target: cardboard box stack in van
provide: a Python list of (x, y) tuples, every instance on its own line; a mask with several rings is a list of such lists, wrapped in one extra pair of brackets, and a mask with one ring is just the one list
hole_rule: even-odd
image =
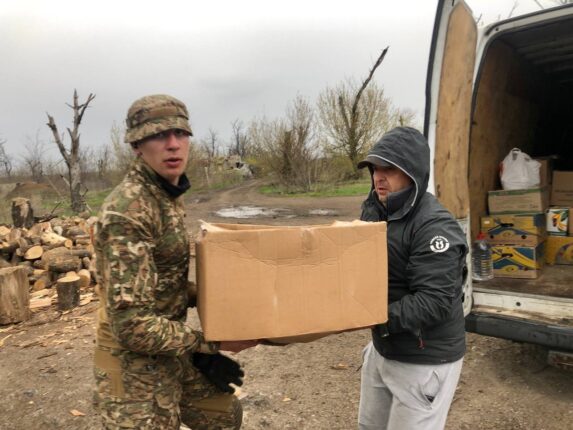
[(540, 163), (539, 175), (540, 173), (540, 187), (547, 186), (551, 186), (552, 182), (553, 170), (553, 166), (555, 161), (558, 157), (555, 155), (551, 155), (553, 156), (537, 157), (533, 159)]
[(533, 214), (509, 214), (484, 216), (481, 220), (481, 231), (485, 233), (492, 248), (493, 267), (494, 277), (529, 278), (537, 278), (543, 265), (543, 255), (546, 238), (545, 213), (535, 213)]
[(540, 162), (539, 174), (540, 180), (534, 181), (537, 185), (531, 188), (494, 190), (488, 192), (488, 198), (489, 216), (481, 217), (481, 231), (485, 233), (492, 248), (493, 267), (494, 277), (525, 278), (537, 278), (540, 274), (545, 261), (544, 252), (547, 236), (546, 211), (549, 205), (550, 189), (549, 171), (551, 170), (552, 160), (549, 156), (547, 159), (535, 160)]
[(551, 206), (547, 211), (546, 216), (547, 230), (549, 235), (546, 246), (545, 255), (546, 263), (550, 265), (557, 264), (573, 265), (573, 223), (571, 219), (573, 212), (573, 171), (554, 171), (551, 194)]

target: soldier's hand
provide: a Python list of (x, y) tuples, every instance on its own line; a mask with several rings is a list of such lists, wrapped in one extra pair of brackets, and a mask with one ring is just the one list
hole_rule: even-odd
[(242, 341), (224, 341), (220, 342), (220, 350), (232, 352), (236, 353), (241, 351), (245, 349), (253, 347), (259, 344), (261, 342), (258, 340), (246, 340)]
[(230, 384), (241, 386), (243, 383), (242, 377), (245, 375), (239, 363), (234, 360), (219, 353), (213, 354), (193, 353), (193, 365), (209, 380), (222, 391), (228, 393), (234, 393), (235, 389)]

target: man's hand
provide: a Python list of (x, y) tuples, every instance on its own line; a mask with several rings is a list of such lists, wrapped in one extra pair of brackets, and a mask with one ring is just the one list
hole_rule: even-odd
[(193, 353), (193, 364), (202, 374), (218, 388), (222, 391), (228, 393), (234, 393), (235, 389), (228, 384), (234, 384), (240, 387), (243, 383), (242, 378), (245, 375), (238, 362), (219, 353), (213, 354)]
[(220, 350), (232, 352), (236, 353), (241, 351), (245, 349), (253, 347), (261, 342), (257, 340), (246, 340), (244, 341), (224, 341), (220, 342)]

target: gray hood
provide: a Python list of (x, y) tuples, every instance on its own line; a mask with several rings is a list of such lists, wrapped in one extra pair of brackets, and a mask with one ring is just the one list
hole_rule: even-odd
[[(399, 198), (403, 203), (402, 207), (393, 212), (392, 218), (399, 218), (407, 214), (414, 205), (420, 200), (427, 190), (430, 170), (430, 149), (426, 139), (418, 130), (410, 127), (397, 127), (385, 134), (372, 148), (365, 159), (358, 164), (358, 168), (369, 167), (372, 175), (372, 165), (395, 165), (413, 180), (414, 185), (407, 199)], [(388, 207), (391, 207), (393, 200), (399, 192), (390, 194), (388, 198)], [(369, 197), (376, 199), (373, 182)]]

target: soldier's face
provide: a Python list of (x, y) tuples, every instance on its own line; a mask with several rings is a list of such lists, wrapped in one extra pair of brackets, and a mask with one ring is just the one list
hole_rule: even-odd
[(180, 177), (184, 172), (187, 165), (189, 152), (189, 136), (186, 131), (174, 129), (159, 133), (148, 138), (141, 142), (134, 150), (154, 171), (174, 185), (177, 185)]
[(411, 178), (405, 174), (402, 170), (394, 166), (383, 167), (374, 165), (373, 168), (373, 180), (376, 193), (380, 202), (385, 203), (387, 200), (389, 192), (390, 193), (399, 191), (408, 187), (412, 182)]

